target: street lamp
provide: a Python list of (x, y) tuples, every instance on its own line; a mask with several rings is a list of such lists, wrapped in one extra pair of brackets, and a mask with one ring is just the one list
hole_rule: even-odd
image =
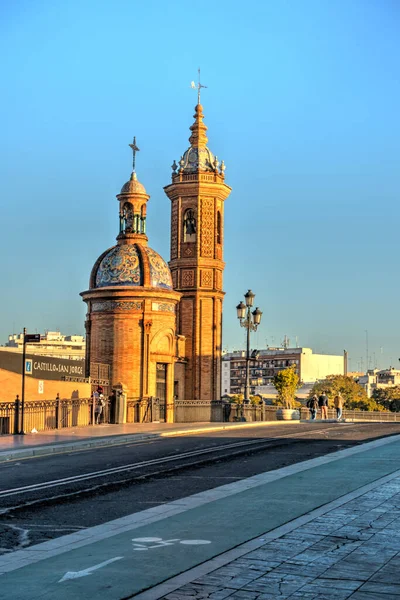
[(256, 331), (261, 321), (262, 312), (257, 306), (254, 311), (251, 311), (254, 301), (255, 295), (250, 289), (248, 292), (244, 295), (245, 303), (242, 300), (236, 307), (238, 318), (241, 326), (247, 329), (246, 365), (245, 390), (245, 394), (244, 401), (242, 405), (242, 410), (241, 419), (244, 420), (244, 402), (248, 403), (250, 395), (249, 384), (249, 374), (250, 352), (250, 331)]

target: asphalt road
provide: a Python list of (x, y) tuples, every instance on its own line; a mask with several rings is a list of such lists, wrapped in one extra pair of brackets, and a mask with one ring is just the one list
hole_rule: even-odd
[(10, 552), (57, 537), (234, 481), (332, 452), (379, 437), (400, 433), (400, 425), (395, 423), (373, 423), (343, 424), (318, 422), (310, 424), (268, 426), (158, 439), (56, 455), (25, 459), (0, 464), (0, 554)]

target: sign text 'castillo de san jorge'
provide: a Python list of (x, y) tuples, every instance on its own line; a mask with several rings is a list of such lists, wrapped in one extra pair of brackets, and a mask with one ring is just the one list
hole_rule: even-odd
[[(27, 354), (25, 361), (25, 375), (44, 380), (60, 380), (66, 377), (80, 378), (84, 379), (85, 375), (85, 363), (84, 359), (79, 359), (73, 360), (57, 358)], [(0, 368), (17, 373), (22, 374), (22, 358), (21, 354), (12, 352), (2, 351), (0, 354)]]

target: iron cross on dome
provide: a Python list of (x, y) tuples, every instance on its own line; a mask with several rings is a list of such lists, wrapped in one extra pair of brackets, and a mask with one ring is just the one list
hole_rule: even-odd
[(136, 153), (136, 152), (140, 151), (136, 144), (136, 138), (134, 135), (133, 142), (133, 143), (129, 145), (132, 150), (133, 154), (133, 172), (135, 172)]

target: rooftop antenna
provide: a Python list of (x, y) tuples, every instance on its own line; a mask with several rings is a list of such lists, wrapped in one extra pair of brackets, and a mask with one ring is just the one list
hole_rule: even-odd
[(193, 80), (191, 83), (191, 88), (193, 89), (197, 89), (198, 93), (198, 105), (202, 104), (201, 103), (200, 100), (200, 96), (201, 88), (206, 88), (208, 87), (200, 83), (200, 68), (198, 68), (198, 82), (197, 86), (196, 84)]
[(133, 142), (133, 143), (129, 145), (132, 150), (133, 154), (133, 171), (135, 174), (135, 172), (136, 152), (140, 151), (136, 144), (136, 138), (134, 135)]

